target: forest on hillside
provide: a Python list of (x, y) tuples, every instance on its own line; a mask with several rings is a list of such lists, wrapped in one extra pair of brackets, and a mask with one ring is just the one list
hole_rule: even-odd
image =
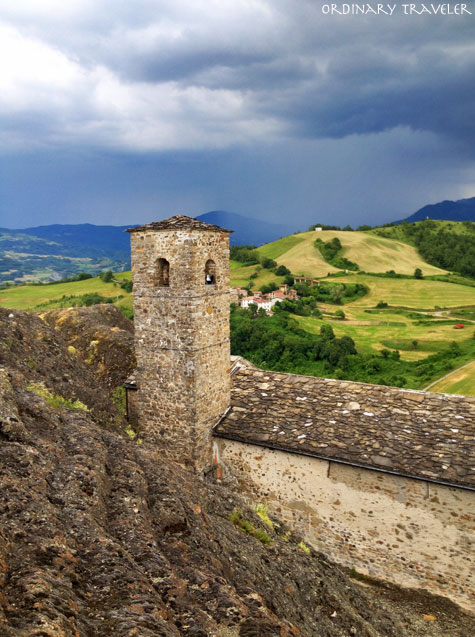
[[(438, 267), (455, 272), (468, 277), (475, 278), (475, 222), (469, 221), (460, 222), (463, 232), (455, 231), (456, 224), (447, 224), (428, 219), (421, 222), (413, 223), (404, 222), (397, 228), (398, 236), (417, 248), (421, 256), (429, 263)], [(394, 238), (391, 227), (387, 226), (377, 230), (378, 235), (390, 238)]]

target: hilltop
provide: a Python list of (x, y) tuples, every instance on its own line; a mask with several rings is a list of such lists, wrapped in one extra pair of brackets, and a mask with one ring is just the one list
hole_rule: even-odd
[(299, 233), (262, 246), (257, 250), (261, 255), (274, 259), (278, 264), (282, 264), (289, 268), (295, 275), (302, 275), (312, 277), (322, 277), (342, 270), (327, 263), (320, 252), (314, 245), (317, 239), (327, 242), (335, 237), (339, 239), (343, 248), (340, 255), (356, 263), (360, 270), (371, 272), (384, 272), (393, 269), (402, 274), (413, 274), (415, 268), (422, 268), (427, 275), (434, 274), (445, 274), (445, 270), (430, 265), (422, 259), (415, 248), (401, 241), (373, 235), (367, 232), (323, 230)]
[(385, 226), (374, 229), (370, 232), (376, 236), (399, 240), (417, 248), (420, 255), (430, 264), (450, 270), (475, 279), (475, 222), (469, 221), (458, 222), (438, 221), (427, 219), (419, 222)]

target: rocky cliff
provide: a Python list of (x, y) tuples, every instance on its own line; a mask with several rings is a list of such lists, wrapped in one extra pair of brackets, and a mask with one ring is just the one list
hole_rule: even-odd
[[(134, 636), (139, 637), (187, 635), (195, 637), (342, 636), (468, 635), (472, 619), (447, 605), (445, 624), (427, 621), (406, 601), (385, 600), (371, 589), (361, 589), (321, 556), (307, 549), (282, 526), (271, 529), (229, 486), (218, 482), (211, 472), (204, 481), (178, 464), (164, 461), (158, 449), (139, 444), (123, 433), (124, 422), (110, 398), (110, 391), (132, 368), (130, 327), (101, 307), (39, 316), (18, 311), (0, 310), (0, 635), (7, 637), (46, 636), (53, 637)], [(96, 358), (90, 361), (90, 342), (97, 339)], [(102, 338), (108, 345), (101, 356)], [(438, 611), (445, 606), (435, 601)]]

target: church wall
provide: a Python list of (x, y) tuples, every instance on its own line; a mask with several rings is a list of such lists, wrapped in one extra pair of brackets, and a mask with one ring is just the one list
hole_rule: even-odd
[(475, 610), (475, 492), (393, 475), (219, 438), (214, 439), (216, 458), (224, 471), (230, 470), (239, 480), (244, 491), (251, 489), (254, 502), (265, 502), (268, 508), (304, 536), (307, 542), (336, 562), (372, 577), (390, 581), (401, 586), (427, 589), (431, 592), (449, 597), (464, 607)]

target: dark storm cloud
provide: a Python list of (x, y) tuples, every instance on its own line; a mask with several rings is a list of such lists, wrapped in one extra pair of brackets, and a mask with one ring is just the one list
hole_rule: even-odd
[[(388, 220), (435, 199), (473, 195), (475, 84), (474, 16), (404, 16), (397, 12), (393, 17), (324, 16), (318, 0), (140, 0), (125, 3), (114, 0), (18, 0), (0, 8), (0, 55), (5, 62), (0, 73), (0, 146), (8, 178), (2, 189), (2, 215), (12, 208), (26, 209), (29, 195), (38, 214), (69, 215), (67, 201), (74, 198), (77, 214), (90, 215), (94, 209), (112, 220), (119, 190), (125, 216), (134, 199), (143, 211), (187, 207), (196, 211), (223, 207), (264, 217), (289, 212), (297, 219), (313, 218), (314, 199), (323, 204), (322, 214), (356, 216), (361, 222), (380, 213)], [(30, 190), (14, 191), (21, 179), (21, 165), (28, 165)], [(87, 156), (91, 171), (84, 170), (78, 156)], [(129, 169), (135, 189), (125, 187)], [(36, 159), (29, 165), (24, 158), (33, 152)], [(139, 178), (137, 166), (152, 179)], [(41, 156), (51, 169), (43, 172)]]
[(72, 1), (65, 6), (56, 0), (47, 0), (42, 9), (27, 0), (0, 12), (7, 34), (3, 48), (15, 50), (14, 68), (23, 50), (25, 59), (32, 61), (36, 78), (42, 78), (45, 64), (59, 67), (57, 82), (49, 81), (51, 104), (36, 102), (40, 83), (28, 75), (22, 79), (20, 97), (14, 81), (6, 86), (7, 116), (19, 108), (58, 119), (54, 141), (74, 141), (74, 131), (63, 122), (75, 119), (79, 143), (96, 140), (100, 144), (143, 150), (145, 142), (136, 129), (142, 125), (147, 139), (146, 149), (186, 148), (180, 133), (185, 122), (191, 148), (210, 148), (251, 141), (259, 130), (261, 138), (275, 141), (283, 136), (339, 137), (383, 131), (399, 126), (431, 131), (470, 142), (474, 139), (472, 121), (475, 108), (475, 52), (472, 17), (444, 16), (415, 17), (396, 14), (391, 17), (323, 16), (320, 3), (273, 0), (183, 1), (137, 0), (133, 5), (105, 0), (97, 3)]

